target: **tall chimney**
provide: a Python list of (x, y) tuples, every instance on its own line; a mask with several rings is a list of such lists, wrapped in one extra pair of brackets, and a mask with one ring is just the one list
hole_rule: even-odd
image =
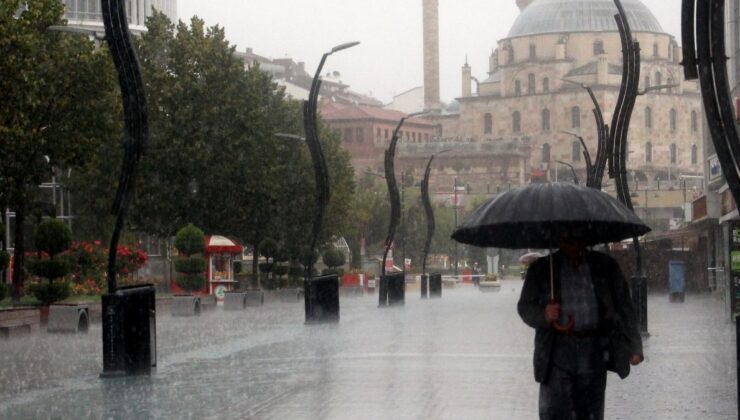
[(438, 0), (422, 0), (423, 4), (423, 27), (424, 61), (424, 105), (425, 111), (441, 111), (440, 96), (439, 46)]

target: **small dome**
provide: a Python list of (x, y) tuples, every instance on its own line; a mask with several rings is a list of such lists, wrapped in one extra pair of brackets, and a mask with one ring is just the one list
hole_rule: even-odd
[[(508, 38), (547, 33), (600, 32), (618, 32), (614, 16), (618, 12), (613, 0), (535, 0), (523, 10), (509, 31)], [(664, 33), (661, 25), (649, 9), (639, 0), (622, 0), (632, 32), (645, 32)]]

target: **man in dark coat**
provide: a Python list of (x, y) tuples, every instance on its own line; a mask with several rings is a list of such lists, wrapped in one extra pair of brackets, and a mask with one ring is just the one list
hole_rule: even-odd
[(525, 323), (535, 329), (534, 373), (536, 381), (540, 383), (539, 409), (541, 420), (603, 419), (607, 369), (616, 372), (623, 379), (630, 373), (630, 365), (637, 365), (643, 360), (642, 345), (628, 286), (617, 262), (606, 254), (586, 250), (585, 244), (577, 238), (561, 238), (560, 251), (552, 255), (555, 299), (551, 301), (550, 278), (551, 263), (548, 256), (535, 261), (528, 269), (518, 305), (518, 312)]

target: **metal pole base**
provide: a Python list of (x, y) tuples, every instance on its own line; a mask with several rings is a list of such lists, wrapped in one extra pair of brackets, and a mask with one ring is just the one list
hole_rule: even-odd
[(428, 280), (428, 276), (426, 275), (422, 275), (421, 278), (421, 297), (422, 299), (426, 299), (428, 294), (427, 292)]
[(640, 332), (643, 337), (649, 337), (648, 326), (647, 297), (647, 278), (643, 276), (633, 276), (630, 281), (632, 301), (635, 309)]

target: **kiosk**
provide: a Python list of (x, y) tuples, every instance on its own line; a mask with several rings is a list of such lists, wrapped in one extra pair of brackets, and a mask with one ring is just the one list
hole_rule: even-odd
[(242, 245), (235, 241), (223, 236), (215, 235), (206, 235), (205, 257), (207, 262), (206, 274), (208, 294), (215, 295), (218, 301), (223, 301), (225, 292), (233, 290), (237, 282), (234, 277), (233, 264), (237, 257), (241, 255), (243, 250)]

